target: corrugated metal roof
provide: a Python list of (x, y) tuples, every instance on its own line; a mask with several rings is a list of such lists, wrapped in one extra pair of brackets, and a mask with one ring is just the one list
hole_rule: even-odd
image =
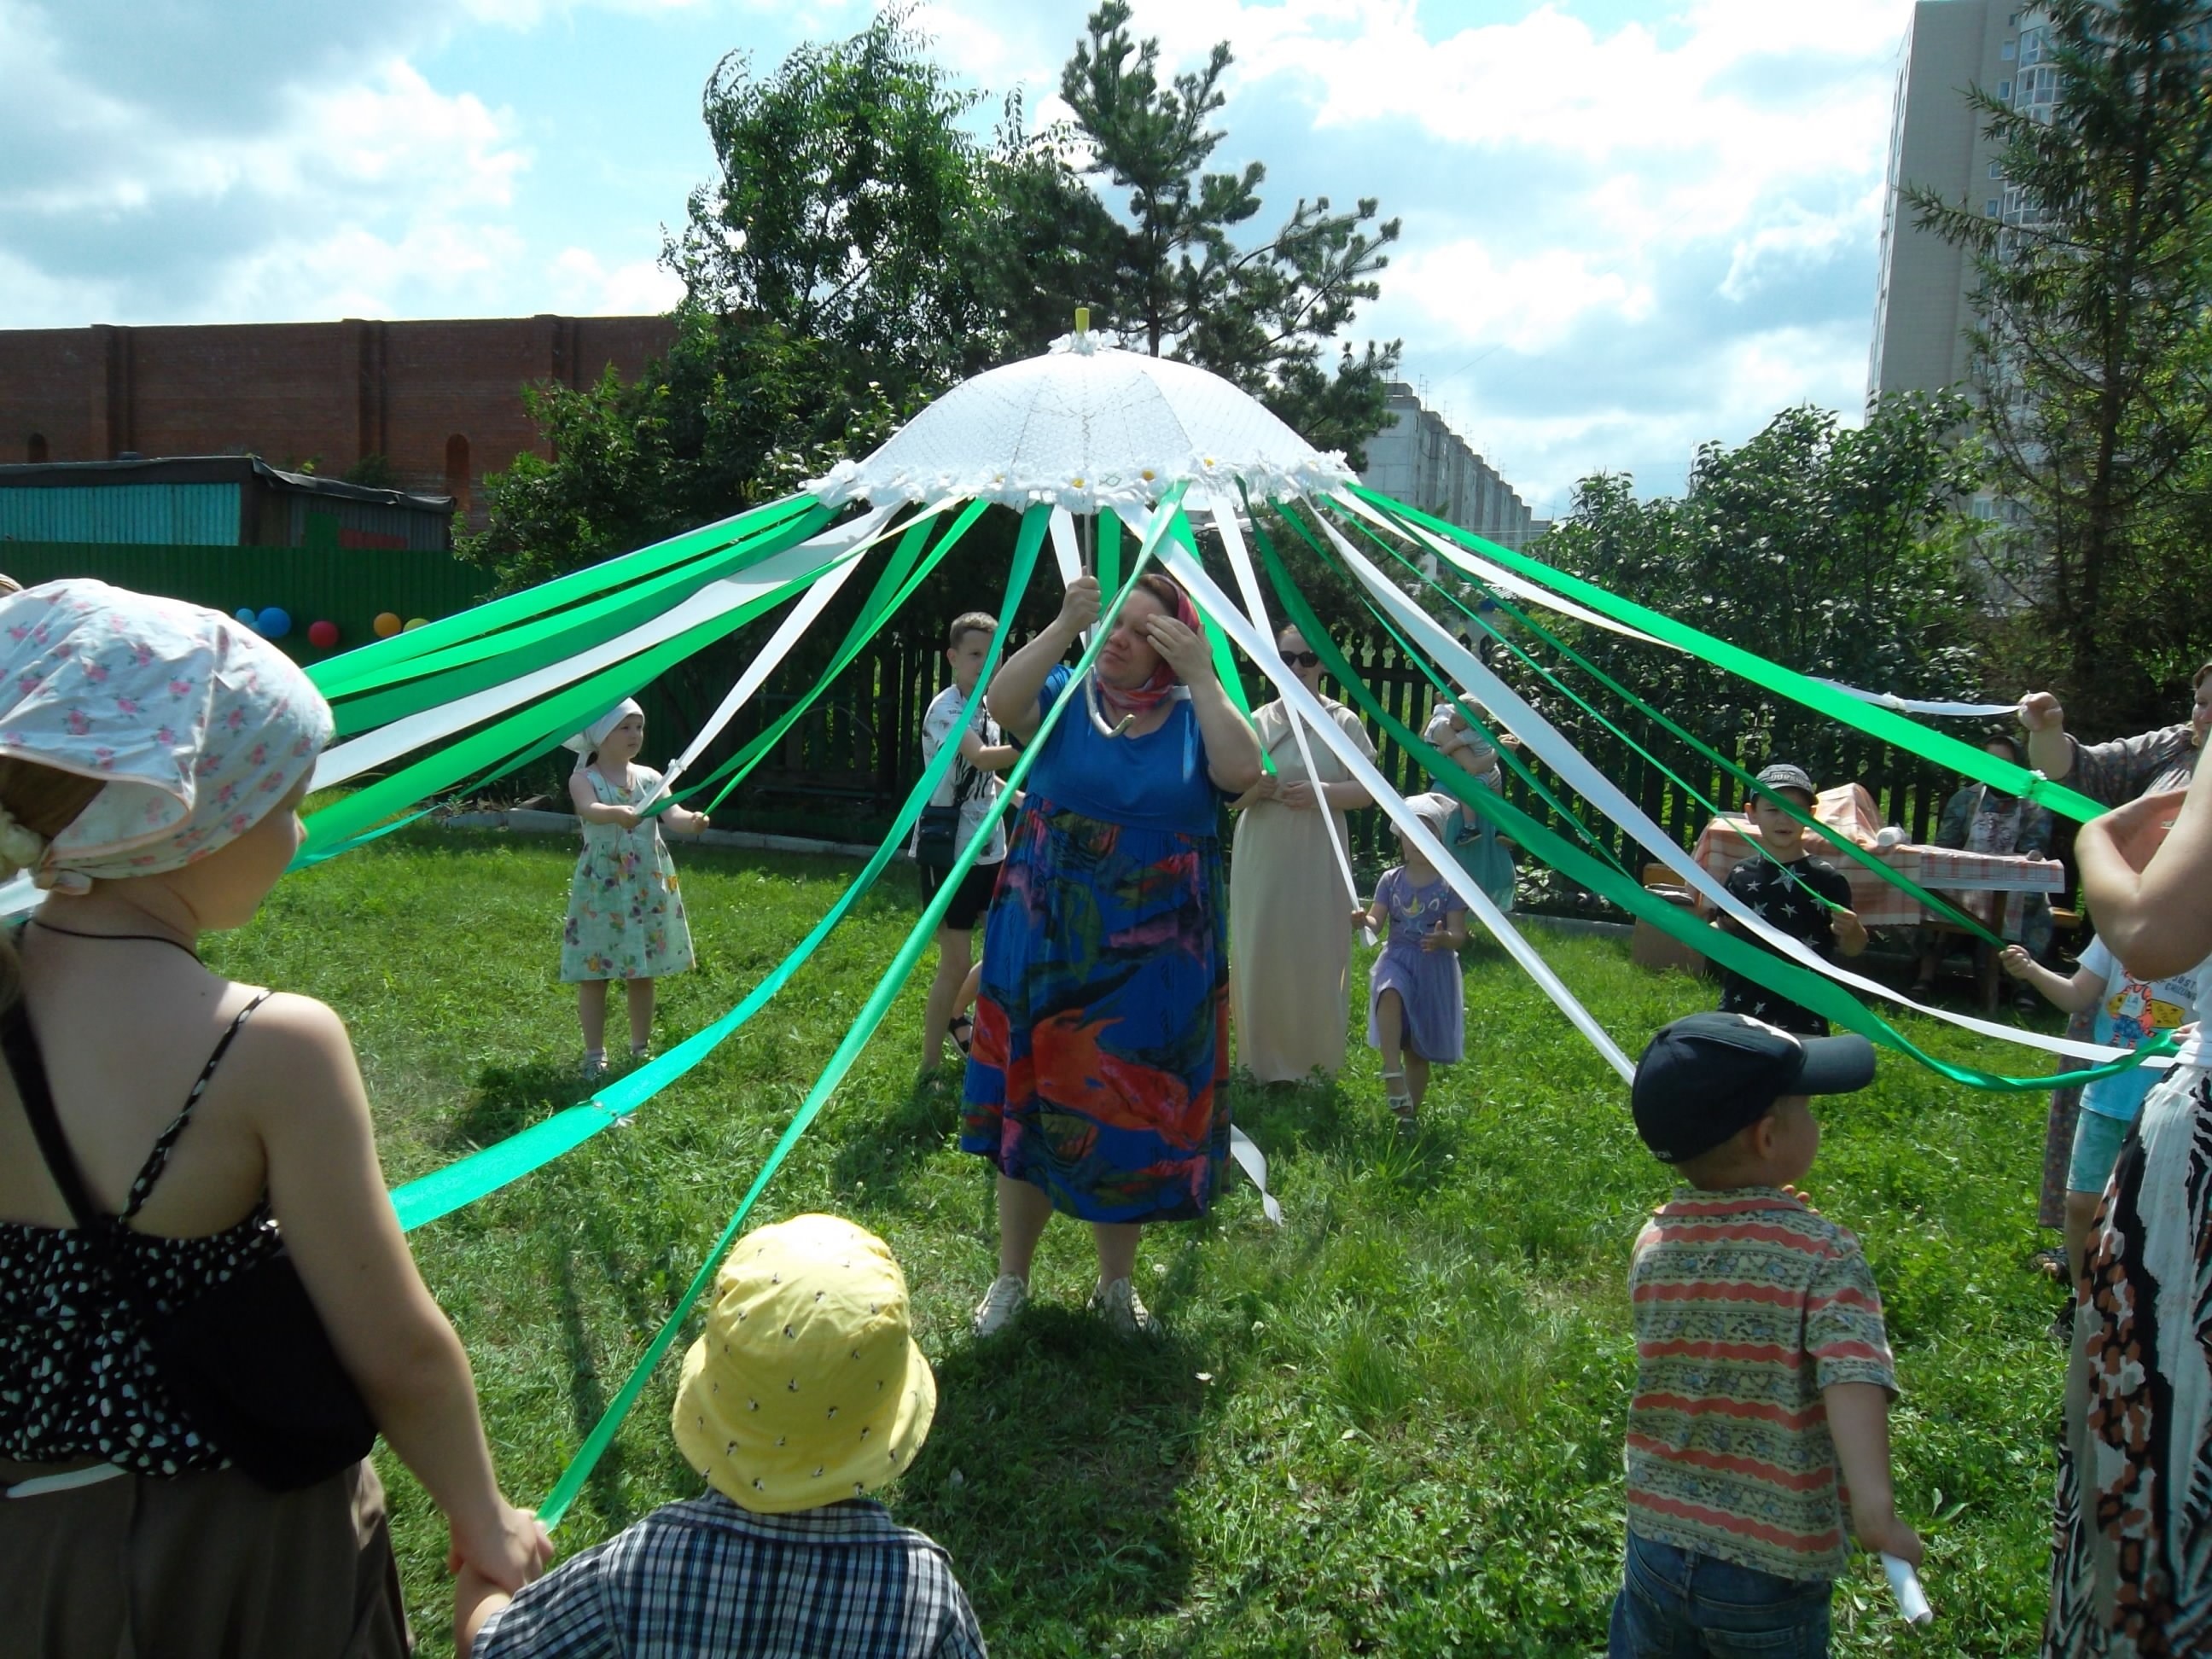
[(168, 457), (129, 460), (0, 465), (0, 489), (87, 487), (109, 489), (132, 484), (242, 483), (256, 478), (280, 488), (327, 497), (449, 516), (454, 509), (453, 497), (353, 483), (344, 480), (276, 469), (253, 454), (218, 456)]
[(86, 486), (0, 489), (0, 539), (15, 541), (218, 545), (236, 545), (240, 536), (240, 483), (114, 483)]

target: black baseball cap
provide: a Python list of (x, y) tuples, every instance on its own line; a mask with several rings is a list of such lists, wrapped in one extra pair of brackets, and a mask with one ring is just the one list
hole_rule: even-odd
[(1656, 1032), (1638, 1062), (1632, 1089), (1632, 1109), (1637, 1131), (1661, 1162), (1680, 1163), (1709, 1151), (1762, 1117), (1784, 1095), (1842, 1094), (1866, 1087), (1875, 1073), (1875, 1051), (1866, 1037), (1854, 1034), (1829, 1037), (1802, 1037), (1742, 1014), (1708, 1012), (1676, 1019)]

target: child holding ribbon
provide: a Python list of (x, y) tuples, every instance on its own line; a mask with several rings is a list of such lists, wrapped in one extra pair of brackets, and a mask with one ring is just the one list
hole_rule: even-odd
[(657, 977), (691, 969), (696, 961), (672, 861), (659, 830), (661, 817), (678, 832), (696, 836), (708, 826), (709, 816), (672, 805), (658, 818), (642, 816), (661, 781), (660, 773), (634, 764), (643, 742), (644, 714), (635, 701), (627, 699), (564, 744), (580, 757), (569, 780), (569, 793), (582, 825), (583, 848), (574, 872), (562, 939), (560, 978), (578, 987), (579, 1015), (586, 1048), (581, 1071), (587, 1082), (605, 1073), (605, 1030), (608, 981), (626, 982), (632, 1062), (647, 1058)]
[[(1402, 1129), (1414, 1129), (1433, 1063), (1457, 1063), (1464, 1055), (1463, 981), (1457, 951), (1468, 939), (1467, 904), (1400, 830), (1402, 865), (1382, 873), (1369, 908), (1352, 913), (1355, 927), (1388, 930), (1386, 942), (1372, 969), (1368, 1042), (1381, 1054), (1387, 1101)], [(1459, 805), (1447, 795), (1431, 793), (1409, 796), (1405, 803), (1441, 841)]]

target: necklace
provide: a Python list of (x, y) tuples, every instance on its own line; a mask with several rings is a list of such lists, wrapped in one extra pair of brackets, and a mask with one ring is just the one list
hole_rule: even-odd
[(58, 927), (33, 916), (32, 924), (47, 932), (79, 939), (105, 941), (143, 941), (161, 943), (183, 951), (198, 963), (200, 959), (192, 947), (167, 936), (147, 933), (105, 934)]

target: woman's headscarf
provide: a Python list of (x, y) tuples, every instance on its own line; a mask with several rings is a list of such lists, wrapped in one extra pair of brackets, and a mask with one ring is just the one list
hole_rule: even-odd
[[(1173, 695), (1180, 682), (1171, 665), (1162, 656), (1147, 679), (1137, 687), (1125, 689), (1114, 686), (1093, 670), (1093, 678), (1101, 700), (1117, 714), (1144, 714)], [(1191, 600), (1180, 584), (1161, 574), (1156, 583), (1151, 574), (1139, 579), (1139, 589), (1157, 600), (1161, 598), (1162, 586), (1171, 591), (1174, 602), (1171, 615), (1203, 638), (1203, 626)]]
[(628, 717), (634, 714), (642, 720), (643, 711), (635, 699), (626, 699), (578, 733), (563, 740), (563, 746), (575, 752), (579, 757), (574, 770), (584, 770), (606, 738)]
[(0, 809), (0, 869), (33, 868), (40, 886), (82, 893), (93, 880), (127, 878), (183, 868), (247, 832), (307, 774), (334, 730), (329, 707), (297, 664), (249, 629), (219, 612), (81, 578), (46, 583), (0, 599), (0, 754), (106, 783), (66, 827), (47, 841)]

